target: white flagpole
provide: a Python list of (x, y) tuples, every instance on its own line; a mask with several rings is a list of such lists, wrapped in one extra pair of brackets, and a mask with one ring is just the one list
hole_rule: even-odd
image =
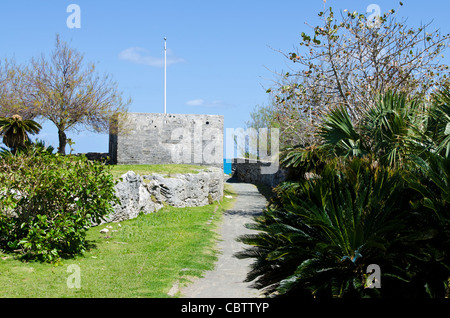
[(167, 91), (166, 89), (167, 87), (167, 53), (166, 40), (166, 36), (164, 39), (165, 43), (164, 44), (165, 59), (164, 68), (164, 112), (166, 115), (167, 111), (166, 107), (167, 103), (166, 95)]

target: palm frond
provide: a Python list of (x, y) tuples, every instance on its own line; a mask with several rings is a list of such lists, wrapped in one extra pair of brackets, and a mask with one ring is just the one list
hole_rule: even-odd
[(330, 147), (337, 155), (345, 157), (350, 156), (360, 156), (366, 153), (364, 142), (360, 135), (356, 130), (345, 107), (338, 107), (330, 112), (329, 115), (325, 117), (324, 121), (319, 129), (319, 134), (323, 139), (325, 147)]
[(0, 133), (3, 137), (3, 141), (5, 145), (14, 150), (14, 153), (18, 147), (24, 147), (26, 142), (29, 140), (28, 133), (33, 134), (37, 134), (40, 130), (42, 128), (40, 124), (32, 120), (23, 120), (21, 116), (15, 115), (9, 118), (0, 117)]

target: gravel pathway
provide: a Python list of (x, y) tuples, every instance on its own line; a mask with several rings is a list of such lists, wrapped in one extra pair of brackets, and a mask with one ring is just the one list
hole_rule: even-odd
[(244, 225), (253, 221), (252, 217), (261, 213), (267, 202), (264, 196), (261, 195), (256, 187), (251, 184), (234, 182), (232, 178), (226, 182), (231, 184), (238, 196), (233, 209), (224, 212), (223, 219), (219, 232), (221, 239), (218, 244), (219, 256), (214, 270), (206, 272), (204, 278), (197, 279), (191, 284), (181, 290), (181, 297), (188, 298), (250, 298), (259, 297), (259, 291), (250, 287), (250, 283), (244, 283), (249, 267), (253, 260), (249, 259), (241, 260), (232, 255), (245, 248), (245, 244), (235, 241), (241, 234), (252, 233)]

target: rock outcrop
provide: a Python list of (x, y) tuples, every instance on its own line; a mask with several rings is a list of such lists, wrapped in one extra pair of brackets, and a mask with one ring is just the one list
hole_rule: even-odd
[(181, 207), (202, 206), (221, 199), (223, 195), (223, 173), (222, 169), (213, 168), (194, 174), (178, 174), (170, 177), (159, 174), (155, 174), (143, 176), (137, 175), (132, 170), (121, 176), (123, 180), (116, 185), (116, 194), (121, 203), (114, 206), (114, 213), (107, 218), (107, 222), (118, 222), (136, 217), (141, 213), (148, 214), (156, 211), (162, 208), (166, 204), (176, 207)]

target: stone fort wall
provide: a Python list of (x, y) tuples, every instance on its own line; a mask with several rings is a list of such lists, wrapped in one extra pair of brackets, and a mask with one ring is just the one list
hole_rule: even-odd
[(257, 184), (263, 184), (271, 187), (275, 187), (282, 182), (286, 180), (288, 170), (279, 168), (275, 169), (269, 169), (273, 171), (272, 173), (263, 173), (262, 168), (269, 168), (275, 164), (271, 161), (251, 160), (243, 158), (234, 158), (231, 164), (232, 166), (233, 177), (240, 181), (248, 183)]
[[(113, 164), (173, 164), (177, 163), (213, 166), (223, 168), (224, 116), (216, 115), (176, 114), (146, 113), (128, 113), (126, 122), (119, 122), (118, 126), (123, 127), (119, 131), (111, 130), (109, 141), (109, 153)], [(119, 121), (124, 120), (119, 117)]]

